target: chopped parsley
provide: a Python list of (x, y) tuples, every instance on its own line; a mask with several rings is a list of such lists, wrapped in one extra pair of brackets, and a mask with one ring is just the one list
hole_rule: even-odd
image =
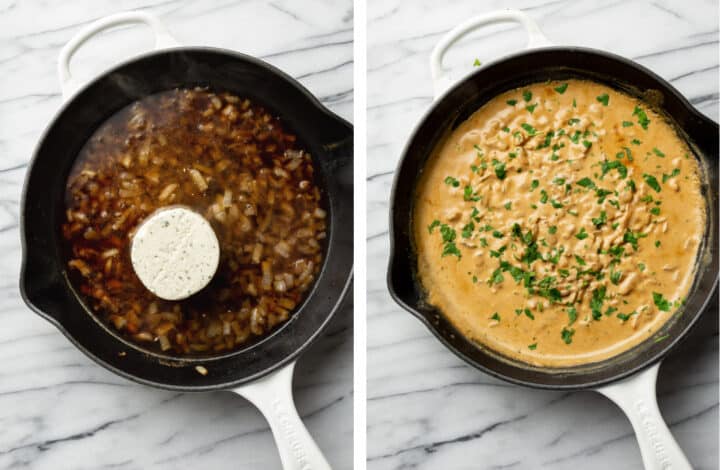
[(497, 268), (493, 273), (488, 281), (488, 284), (492, 286), (494, 284), (498, 284), (504, 281), (504, 277), (500, 268)]
[(460, 183), (457, 179), (451, 176), (447, 176), (444, 181), (446, 185), (450, 185), (454, 187), (459, 187)]
[(444, 257), (449, 255), (453, 255), (458, 257), (459, 260), (461, 258), (461, 254), (454, 242), (447, 242), (449, 243), (445, 243), (442, 254), (441, 256)]
[(513, 106), (517, 104), (517, 100), (513, 99), (509, 100), (507, 100), (506, 103), (511, 106)]
[(638, 124), (645, 130), (647, 130), (648, 125), (651, 121), (649, 120), (645, 111), (638, 106), (636, 106), (632, 114), (633, 116), (637, 116), (638, 120)]
[(631, 318), (632, 316), (637, 314), (637, 312), (635, 311), (631, 311), (633, 312), (627, 314), (621, 313), (616, 314), (617, 318), (618, 318), (624, 322), (625, 322)]
[(564, 94), (568, 87), (568, 83), (563, 83), (563, 84), (559, 86), (554, 88), (555, 91), (560, 94)]
[(596, 218), (592, 218), (592, 223), (596, 226), (594, 227), (599, 228), (607, 222), (607, 218), (605, 210), (600, 212), (600, 217)]
[(680, 169), (678, 168), (674, 168), (670, 174), (664, 174), (663, 172), (662, 178), (662, 182), (665, 183), (670, 179), (680, 174)]
[(577, 318), (577, 311), (575, 307), (570, 307), (567, 309), (568, 319), (568, 326), (572, 325), (575, 322)]
[(655, 147), (651, 150), (653, 150), (653, 153), (659, 157), (664, 158), (665, 156), (665, 154), (657, 148)]
[(529, 102), (532, 98), (532, 92), (529, 90), (525, 90), (522, 95), (524, 100), (524, 101)]
[(500, 316), (498, 312), (495, 312), (491, 317), (491, 319), (499, 322), (501, 320)]
[(526, 123), (522, 123), (521, 126), (530, 136), (534, 136), (536, 133), (536, 129), (532, 126), (531, 125)]
[(464, 226), (461, 232), (462, 239), (463, 238), (470, 238), (475, 228), (474, 222), (470, 222)]
[(654, 303), (658, 308), (659, 310), (667, 312), (670, 311), (671, 306), (671, 302), (669, 300), (665, 299), (662, 293), (653, 292), (653, 299)]
[(576, 234), (575, 237), (580, 240), (582, 240), (586, 239), (589, 235), (586, 231), (584, 227), (582, 227), (579, 233)]
[(537, 103), (531, 105), (527, 105), (525, 109), (532, 114), (537, 105)]
[(575, 330), (571, 328), (564, 327), (561, 332), (561, 339), (568, 345), (572, 343), (572, 338), (575, 332)]
[(543, 204), (547, 203), (548, 199), (548, 194), (543, 188), (540, 193), (541, 195), (540, 202)]
[(550, 226), (548, 229), (548, 233), (551, 234), (555, 234), (557, 231), (557, 226)]
[(649, 174), (645, 173), (644, 172), (643, 177), (646, 183), (649, 186), (657, 192), (661, 192), (661, 189), (660, 185), (655, 177)]
[(456, 238), (456, 233), (454, 229), (446, 224), (441, 224), (440, 231), (444, 245), (442, 255), (440, 256), (444, 257), (450, 255), (454, 255), (461, 259), (461, 254), (454, 242)]
[(465, 201), (472, 201), (476, 202), (480, 200), (480, 196), (479, 195), (478, 197), (476, 193), (473, 193), (473, 188), (469, 185), (464, 188), (464, 190), (463, 197)]
[(627, 178), (627, 167), (623, 163), (618, 160), (609, 161), (604, 159), (601, 163), (601, 174), (600, 179), (603, 179), (606, 174), (611, 170), (616, 169), (622, 179)]
[(607, 94), (603, 94), (601, 95), (596, 97), (597, 101), (601, 103), (605, 106), (608, 106), (609, 102), (609, 95)]
[(432, 223), (428, 225), (428, 231), (431, 235), (433, 232), (434, 228), (440, 225), (440, 221), (436, 219)]
[(535, 179), (531, 181), (530, 191), (531, 192), (539, 186), (539, 180)]
[(629, 127), (634, 125), (633, 122), (629, 121), (622, 121), (622, 127)]
[(535, 350), (537, 347), (537, 343), (533, 343), (533, 344), (528, 345), (528, 349), (531, 350)]
[(505, 209), (507, 210), (511, 210), (512, 204), (512, 202), (508, 202), (504, 204)]
[(639, 238), (647, 237), (647, 234), (642, 233), (638, 232), (632, 232), (631, 230), (627, 230), (623, 237), (623, 241), (630, 244), (636, 252), (638, 249), (638, 244)]
[(582, 187), (589, 188), (595, 188), (595, 185), (593, 181), (588, 177), (584, 177), (576, 183), (578, 185)]
[(590, 301), (590, 305), (592, 313), (593, 319), (597, 320), (602, 317), (602, 311), (603, 304), (606, 298), (606, 286), (601, 286), (594, 290), (593, 289), (592, 297)]
[(498, 179), (502, 180), (505, 178), (506, 174), (506, 168), (505, 163), (501, 163), (496, 161), (494, 161), (494, 169), (495, 173), (498, 178)]

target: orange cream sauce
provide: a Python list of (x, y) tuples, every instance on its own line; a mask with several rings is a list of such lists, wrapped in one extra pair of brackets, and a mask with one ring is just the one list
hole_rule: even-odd
[(417, 191), (413, 219), (419, 278), (430, 301), (466, 336), (503, 355), (537, 366), (562, 367), (595, 362), (617, 355), (652, 336), (680, 308), (693, 280), (695, 262), (705, 225), (705, 212), (697, 161), (676, 131), (646, 104), (626, 94), (594, 82), (573, 80), (535, 84), (501, 94), (480, 108), (441, 142), (425, 167)]

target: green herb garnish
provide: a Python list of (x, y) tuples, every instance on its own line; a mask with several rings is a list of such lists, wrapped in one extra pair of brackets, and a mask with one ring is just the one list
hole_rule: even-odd
[(654, 303), (658, 308), (659, 310), (667, 312), (670, 311), (671, 306), (672, 302), (664, 298), (663, 293), (653, 292), (653, 299)]
[(459, 187), (460, 183), (457, 179), (451, 176), (447, 176), (444, 181), (446, 185), (450, 185), (454, 187)]
[(565, 326), (561, 332), (561, 339), (568, 345), (572, 343), (572, 338), (575, 332), (575, 330), (571, 328), (567, 328)]
[(644, 110), (643, 110), (638, 106), (636, 106), (632, 114), (633, 116), (637, 116), (638, 118), (638, 124), (640, 124), (643, 129), (647, 130), (648, 125), (650, 122)]
[(564, 84), (560, 85), (559, 86), (554, 88), (555, 91), (560, 94), (564, 94), (568, 87), (568, 83), (563, 83)]
[(649, 186), (657, 192), (661, 192), (661, 188), (660, 185), (655, 177), (644, 172), (643, 177), (646, 183)]
[(534, 127), (529, 124), (525, 123), (522, 123), (521, 126), (530, 136), (534, 136), (536, 133), (536, 131)]

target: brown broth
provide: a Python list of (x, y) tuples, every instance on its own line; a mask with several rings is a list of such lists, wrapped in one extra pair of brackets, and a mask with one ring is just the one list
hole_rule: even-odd
[[(68, 178), (65, 198), (66, 218), (61, 231), (67, 243), (69, 278), (90, 309), (131, 341), (177, 354), (205, 354), (235, 349), (261, 337), (289, 318), (312, 284), (322, 262), (326, 220), (310, 154), (299, 147), (296, 137), (284, 129), (281, 122), (261, 107), (237, 96), (198, 89), (169, 91), (151, 95), (122, 109), (100, 126), (80, 152)], [(159, 299), (142, 285), (131, 265), (129, 247), (135, 229), (147, 216), (159, 208), (178, 204), (192, 208), (211, 222), (220, 243), (220, 265), (211, 283), (195, 296), (177, 302)]]

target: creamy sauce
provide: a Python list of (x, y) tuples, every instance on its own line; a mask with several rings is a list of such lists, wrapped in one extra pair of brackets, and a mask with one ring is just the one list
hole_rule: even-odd
[(627, 350), (655, 334), (681, 306), (693, 281), (695, 261), (706, 223), (697, 160), (672, 127), (644, 103), (618, 91), (593, 82), (574, 80), (536, 84), (504, 93), (484, 105), (444, 139), (428, 161), (418, 186), (413, 217), (419, 279), (426, 291), (428, 302), (436, 306), (464, 335), (501, 354), (536, 366), (563, 367), (600, 361)]

